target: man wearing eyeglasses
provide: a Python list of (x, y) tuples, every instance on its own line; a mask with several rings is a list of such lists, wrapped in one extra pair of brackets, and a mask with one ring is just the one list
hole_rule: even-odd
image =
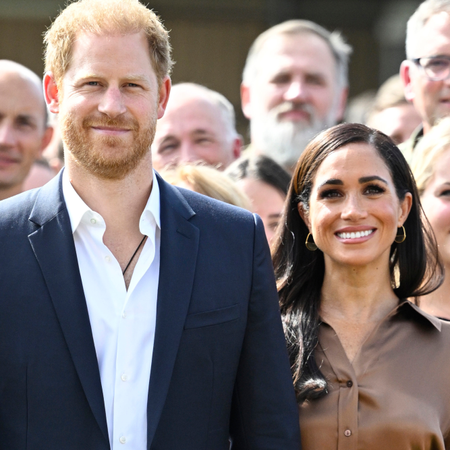
[(406, 45), (407, 60), (403, 61), (400, 70), (400, 74), (405, 87), (405, 98), (412, 102), (422, 118), (422, 124), (413, 134), (409, 140), (400, 146), (406, 158), (410, 158), (415, 146), (422, 136), (427, 133), (440, 118), (450, 115), (450, 0), (425, 0), (410, 18), (407, 24)]

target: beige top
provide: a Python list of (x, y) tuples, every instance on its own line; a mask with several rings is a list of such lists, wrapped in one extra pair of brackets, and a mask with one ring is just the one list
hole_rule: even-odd
[(320, 399), (307, 402), (299, 407), (303, 450), (393, 450), (450, 449), (450, 324), (427, 314), (408, 301), (402, 301), (375, 329), (369, 336), (351, 365), (334, 330), (326, 323), (321, 324), (319, 334), (319, 344), (315, 354), (316, 360), (328, 382), (329, 393)]

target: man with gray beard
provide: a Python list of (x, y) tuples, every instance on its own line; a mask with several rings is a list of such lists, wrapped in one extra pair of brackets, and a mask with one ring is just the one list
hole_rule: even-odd
[(338, 123), (342, 118), (346, 103), (348, 91), (348, 61), (351, 49), (337, 32), (330, 33), (322, 27), (312, 22), (303, 20), (291, 20), (272, 27), (257, 38), (250, 49), (244, 69), (241, 90), (242, 107), (244, 114), (250, 121), (251, 151), (257, 154), (263, 154), (275, 160), (287, 170), (292, 171), (301, 153), (311, 139), (319, 132)]

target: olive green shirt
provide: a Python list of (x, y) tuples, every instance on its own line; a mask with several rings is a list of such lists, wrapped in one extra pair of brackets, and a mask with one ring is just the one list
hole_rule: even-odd
[(408, 140), (398, 145), (399, 148), (403, 154), (405, 158), (410, 165), (411, 161), (412, 155), (414, 149), (420, 140), (423, 136), (423, 125), (421, 125), (417, 128), (416, 128)]

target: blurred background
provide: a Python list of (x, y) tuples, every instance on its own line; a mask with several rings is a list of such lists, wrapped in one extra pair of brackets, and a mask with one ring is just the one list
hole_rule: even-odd
[[(248, 140), (247, 123), (241, 112), (239, 92), (242, 71), (248, 50), (254, 39), (263, 31), (273, 25), (292, 18), (308, 19), (318, 23), (331, 31), (339, 30), (354, 49), (350, 65), (350, 99), (377, 89), (388, 77), (398, 72), (399, 66), (405, 55), (404, 48), (406, 21), (422, 0), (153, 0), (144, 2), (157, 13), (170, 31), (175, 65), (172, 77), (174, 83), (185, 81), (196, 82), (223, 93), (235, 106), (239, 132)], [(66, 4), (66, 0), (0, 0), (0, 59), (10, 59), (25, 65), (41, 76), (43, 72), (42, 49), (42, 35), (60, 9)]]

